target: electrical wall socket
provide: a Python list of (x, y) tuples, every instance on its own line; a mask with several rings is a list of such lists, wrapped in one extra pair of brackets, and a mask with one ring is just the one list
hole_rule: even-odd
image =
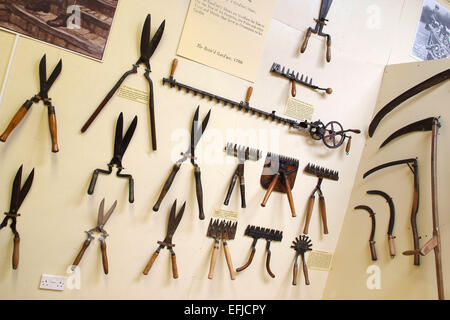
[(49, 290), (63, 291), (65, 288), (67, 277), (61, 276), (50, 275), (46, 274), (42, 274), (40, 285), (40, 289)]

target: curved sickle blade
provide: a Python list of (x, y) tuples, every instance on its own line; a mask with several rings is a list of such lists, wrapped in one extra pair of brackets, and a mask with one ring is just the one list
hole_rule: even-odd
[(149, 60), (157, 47), (158, 46), (163, 34), (165, 26), (165, 19), (161, 24), (157, 30), (150, 43), (150, 44), (147, 48), (146, 52), (146, 56)]
[(390, 216), (387, 235), (392, 235), (395, 221), (395, 207), (392, 198), (386, 193), (380, 190), (370, 190), (366, 192), (368, 193), (366, 194), (374, 195), (378, 195), (384, 198), (387, 202), (389, 206), (390, 212)]
[(405, 101), (421, 92), (442, 82), (450, 79), (450, 68), (444, 71), (435, 75), (411, 88), (402, 94), (391, 101), (380, 110), (375, 116), (371, 122), (369, 126), (369, 136), (372, 137), (377, 127), (382, 119), (390, 112), (398, 106)]
[(396, 131), (392, 134), (381, 144), (380, 149), (391, 141), (405, 134), (412, 133), (410, 132), (431, 131), (432, 129), (434, 119), (436, 119), (435, 117), (431, 117), (426, 119), (425, 119), (415, 122), (403, 127)]
[(382, 169), (396, 165), (413, 163), (413, 167), (417, 165), (417, 159), (415, 158), (408, 158), (410, 159), (399, 160), (386, 163), (373, 168), (363, 174), (363, 179), (375, 172)]
[(365, 210), (368, 212), (371, 219), (372, 224), (372, 228), (370, 236), (370, 241), (372, 241), (374, 240), (376, 225), (375, 214), (373, 210), (369, 207), (365, 205), (359, 205), (353, 208), (356, 210), (361, 209), (361, 210)]
[(151, 16), (152, 15), (148, 14), (145, 21), (142, 31), (141, 38), (140, 47), (141, 57), (145, 57), (148, 58), (147, 53), (149, 47), (149, 43), (151, 23)]

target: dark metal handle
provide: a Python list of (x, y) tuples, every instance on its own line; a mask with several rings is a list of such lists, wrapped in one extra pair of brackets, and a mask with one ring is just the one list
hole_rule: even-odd
[(271, 252), (268, 248), (267, 252), (266, 263), (266, 269), (269, 274), (272, 278), (275, 278), (275, 273), (274, 275), (270, 268), (270, 260), (271, 256)]
[(54, 106), (49, 106), (48, 109), (48, 114), (49, 128), (51, 137), (52, 145), (52, 152), (56, 153), (59, 151), (57, 133), (57, 126), (56, 115)]
[(163, 200), (170, 188), (178, 171), (179, 171), (181, 164), (182, 163), (176, 163), (173, 167), (171, 172), (168, 178), (165, 183), (157, 201), (153, 208), (153, 211), (157, 212)]
[(20, 236), (16, 235), (15, 234), (14, 241), (13, 253), (12, 262), (12, 267), (15, 271), (16, 270), (19, 264), (20, 248)]
[(124, 73), (117, 83), (115, 85), (110, 91), (107, 95), (94, 112), (83, 126), (81, 130), (83, 134), (89, 127), (109, 101), (122, 84), (124, 81), (130, 74), (137, 73), (137, 65), (133, 65), (132, 69)]
[(245, 181), (244, 177), (241, 177), (240, 180), (240, 186), (241, 204), (241, 208), (246, 208), (246, 204), (245, 189)]
[(248, 260), (244, 265), (236, 269), (236, 272), (240, 272), (246, 269), (251, 263), (254, 257), (256, 250), (256, 248), (252, 247), (252, 250)]
[(196, 185), (196, 191), (197, 199), (199, 210), (199, 218), (200, 220), (204, 220), (205, 218), (203, 207), (203, 193), (201, 179), (201, 172), (199, 167), (196, 167), (194, 172)]
[(230, 183), (226, 196), (224, 203), (224, 205), (228, 205), (230, 200), (231, 196), (233, 190), (238, 177), (238, 175), (236, 174), (234, 174)]
[(144, 75), (147, 80), (149, 84), (149, 102), (150, 122), (150, 126), (152, 143), (152, 147), (153, 151), (157, 151), (156, 125), (154, 109), (154, 100), (153, 83), (151, 79), (149, 74), (150, 70), (147, 69)]
[(100, 243), (101, 250), (102, 256), (102, 260), (104, 272), (104, 274), (108, 274), (109, 270), (108, 260), (107, 255), (107, 251), (106, 244), (104, 240), (101, 240)]
[(134, 179), (130, 177), (129, 180), (129, 203), (134, 203)]
[(33, 103), (33, 101), (28, 99), (16, 113), (10, 122), (8, 126), (5, 131), (4, 131), (0, 137), (0, 141), (5, 142), (11, 133), (24, 117), (30, 108)]
[(97, 171), (99, 170), (94, 170), (91, 180), (88, 190), (88, 194), (91, 195), (93, 194), (97, 180), (99, 172)]
[(76, 257), (72, 265), (74, 266), (78, 266), (86, 250), (90, 244), (90, 240), (85, 240), (82, 247), (80, 251)]

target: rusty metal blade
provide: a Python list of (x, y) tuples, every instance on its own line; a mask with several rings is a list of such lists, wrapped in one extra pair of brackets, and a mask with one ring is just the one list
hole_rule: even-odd
[(430, 117), (410, 124), (399, 129), (392, 134), (381, 144), (380, 148), (381, 148), (386, 145), (391, 141), (403, 135), (413, 132), (427, 131), (431, 131), (432, 129), (434, 119), (437, 119), (434, 117)]

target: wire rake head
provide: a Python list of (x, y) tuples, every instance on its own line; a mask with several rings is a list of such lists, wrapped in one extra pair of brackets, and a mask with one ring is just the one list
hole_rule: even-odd
[(245, 231), (245, 235), (256, 239), (260, 238), (273, 241), (281, 241), (282, 239), (283, 233), (282, 231), (266, 228), (256, 226), (248, 225)]
[(225, 152), (226, 150), (227, 155), (237, 157), (238, 159), (243, 161), (246, 160), (258, 161), (262, 156), (262, 151), (258, 150), (260, 149), (255, 149), (231, 143), (227, 143), (225, 147)]
[(209, 237), (216, 238), (220, 238), (223, 240), (233, 240), (235, 237), (236, 232), (237, 228), (237, 222), (228, 221), (217, 219), (215, 219), (211, 218), (207, 233), (208, 238)]
[(304, 170), (307, 174), (308, 173), (315, 175), (320, 178), (325, 178), (337, 181), (339, 180), (339, 172), (328, 169), (312, 164), (308, 163)]
[(291, 248), (295, 250), (300, 254), (304, 254), (307, 251), (311, 251), (312, 249), (312, 242), (308, 236), (306, 235), (301, 235), (298, 237), (296, 237), (292, 244)]
[(278, 167), (278, 168), (287, 166), (291, 166), (295, 168), (298, 168), (299, 164), (299, 160), (294, 158), (284, 156), (269, 152), (267, 155), (265, 163), (271, 165), (271, 167)]

